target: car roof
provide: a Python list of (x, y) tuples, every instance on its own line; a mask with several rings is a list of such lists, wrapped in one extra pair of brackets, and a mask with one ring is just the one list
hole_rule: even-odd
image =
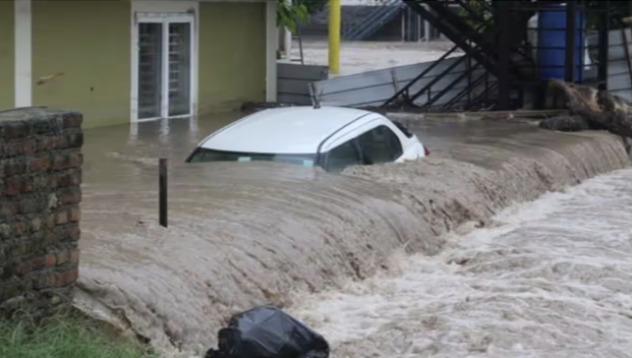
[(351, 124), (360, 125), (382, 116), (375, 113), (362, 110), (333, 107), (314, 108), (310, 107), (292, 107), (266, 110), (253, 114), (218, 131), (209, 136), (201, 143), (200, 147), (214, 150), (250, 153), (307, 154), (316, 154), (322, 142), (342, 128)]

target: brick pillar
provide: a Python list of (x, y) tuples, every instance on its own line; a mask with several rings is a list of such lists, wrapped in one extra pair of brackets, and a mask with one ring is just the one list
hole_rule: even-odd
[(29, 108), (0, 112), (0, 310), (10, 310), (23, 303), (38, 311), (46, 311), (63, 306), (78, 275), (79, 249), (78, 250), (81, 192), (81, 167), (83, 159), (81, 149), (83, 144), (82, 115), (76, 112), (58, 111), (41, 108)]

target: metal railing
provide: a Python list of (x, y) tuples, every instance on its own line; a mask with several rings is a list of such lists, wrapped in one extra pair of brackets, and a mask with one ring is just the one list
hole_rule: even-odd
[(343, 34), (343, 38), (347, 40), (356, 41), (365, 40), (377, 32), (397, 15), (399, 15), (404, 8), (404, 2), (400, 0), (388, 0), (382, 5), (376, 5), (360, 22), (346, 25)]

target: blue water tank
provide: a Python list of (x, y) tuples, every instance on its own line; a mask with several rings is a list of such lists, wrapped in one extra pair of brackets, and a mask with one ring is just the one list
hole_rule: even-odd
[[(565, 80), (566, 44), (566, 35), (567, 23), (566, 4), (552, 4), (545, 6), (545, 9), (539, 12), (538, 35), (538, 63), (540, 76), (542, 80), (560, 79)], [(586, 19), (584, 11), (580, 9), (576, 15), (576, 30), (574, 58), (574, 81), (582, 81), (584, 70), (584, 52)]]

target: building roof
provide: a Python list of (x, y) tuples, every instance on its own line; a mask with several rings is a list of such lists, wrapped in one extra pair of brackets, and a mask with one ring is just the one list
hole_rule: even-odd
[(274, 109), (266, 110), (247, 117), (213, 134), (204, 140), (201, 145), (202, 148), (226, 151), (254, 153), (267, 153), (304, 154), (317, 153), (319, 145), (331, 135), (341, 128), (358, 119), (360, 125), (374, 117), (360, 118), (372, 113), (365, 111), (345, 108), (327, 107), (316, 109), (312, 107), (290, 107), (292, 108)]

